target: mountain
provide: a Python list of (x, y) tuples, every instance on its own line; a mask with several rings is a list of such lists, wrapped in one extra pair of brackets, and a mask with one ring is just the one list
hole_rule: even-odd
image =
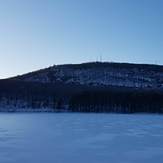
[(92, 85), (95, 86), (123, 86), (127, 87), (146, 88), (162, 88), (163, 86), (163, 66), (153, 65), (137, 64), (119, 63), (97, 62), (94, 62), (90, 63), (77, 64), (61, 65), (55, 65), (51, 67), (30, 73), (23, 75), (15, 77), (12, 79), (31, 82), (50, 83), (56, 83), (60, 82), (66, 84)]
[(163, 66), (159, 65), (136, 64), (122, 63), (96, 62), (89, 63), (60, 65), (56, 65), (43, 69), (22, 75), (2, 80), (0, 80), (0, 111), (62, 111), (85, 112), (107, 112), (130, 113), (142, 112), (159, 113), (163, 113)]

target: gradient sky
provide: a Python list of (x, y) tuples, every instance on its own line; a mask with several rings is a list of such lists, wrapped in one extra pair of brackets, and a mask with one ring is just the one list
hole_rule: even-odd
[(46, 67), (54, 64), (71, 63), (76, 63), (99, 60), (100, 56), (102, 56), (103, 61), (125, 62), (144, 63), (152, 63), (163, 64), (163, 0), (0, 0), (0, 78), (3, 78), (16, 75)]

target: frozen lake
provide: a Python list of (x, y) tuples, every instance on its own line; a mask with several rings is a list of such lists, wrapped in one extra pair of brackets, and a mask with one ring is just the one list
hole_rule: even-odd
[(163, 116), (159, 115), (132, 115), (110, 114), (98, 114), (58, 113), (0, 113), (0, 163), (89, 163), (87, 162), (96, 163), (150, 163), (163, 163)]

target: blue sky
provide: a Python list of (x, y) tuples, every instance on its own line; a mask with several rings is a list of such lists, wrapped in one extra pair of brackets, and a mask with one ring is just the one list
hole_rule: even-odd
[(16, 75), (46, 67), (54, 64), (87, 62), (99, 60), (101, 55), (104, 61), (124, 62), (145, 63), (152, 63), (163, 64), (163, 0), (0, 0), (0, 78), (3, 78)]

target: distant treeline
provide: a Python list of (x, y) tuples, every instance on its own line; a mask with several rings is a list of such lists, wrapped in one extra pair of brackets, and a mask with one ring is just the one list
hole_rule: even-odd
[(67, 85), (62, 83), (50, 84), (46, 84), (26, 82), (10, 80), (0, 80), (0, 106), (5, 108), (6, 106), (10, 107), (11, 106), (16, 109), (17, 107), (24, 108), (28, 111), (28, 108), (36, 109), (41, 108), (50, 108), (54, 111), (64, 110), (68, 111), (77, 112), (104, 112), (127, 113), (137, 113), (141, 112), (150, 113), (163, 113), (163, 90), (145, 89), (139, 89), (120, 87), (97, 87), (89, 86), (71, 85)]
[(74, 96), (71, 100), (70, 103), (70, 109), (75, 112), (75, 111), (82, 112), (107, 112), (126, 113), (136, 113), (140, 112), (155, 113), (163, 113), (163, 92), (156, 91), (150, 90), (130, 90), (122, 91), (121, 89), (117, 90), (113, 89), (109, 89), (111, 90), (106, 90), (91, 91), (87, 91)]

